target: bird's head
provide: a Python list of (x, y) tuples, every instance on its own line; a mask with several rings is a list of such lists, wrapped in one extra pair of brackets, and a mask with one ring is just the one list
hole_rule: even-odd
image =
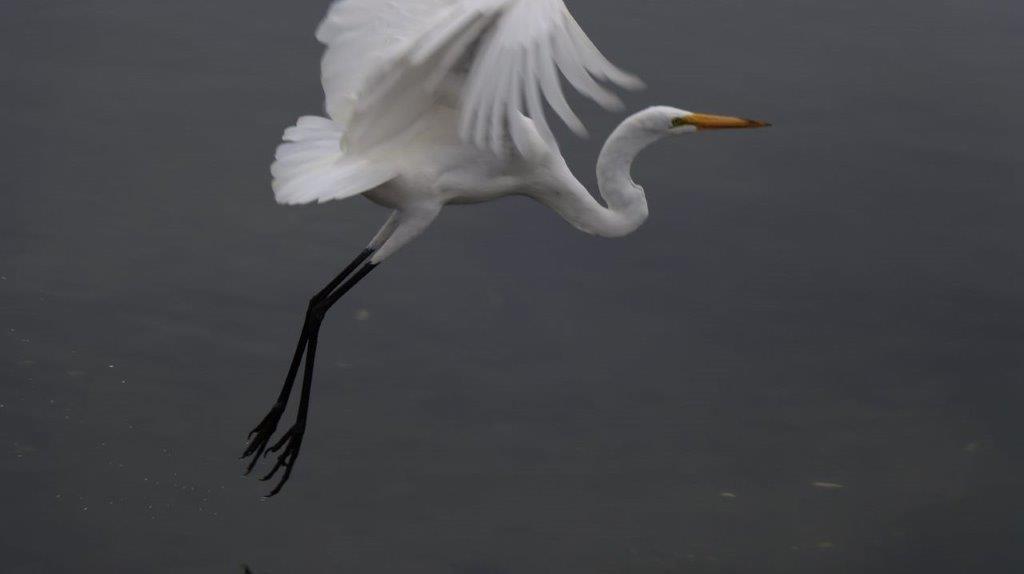
[(768, 122), (735, 117), (697, 113), (666, 106), (656, 106), (637, 114), (636, 119), (643, 129), (649, 130), (660, 135), (673, 135), (708, 130), (758, 128), (771, 126)]

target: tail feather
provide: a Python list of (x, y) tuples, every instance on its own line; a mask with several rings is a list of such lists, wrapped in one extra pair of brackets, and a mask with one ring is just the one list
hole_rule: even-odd
[(341, 199), (362, 193), (380, 185), (394, 177), (393, 171), (384, 166), (346, 156), (340, 143), (344, 133), (343, 127), (329, 119), (315, 116), (304, 116), (284, 132), (282, 144), (277, 148), (271, 170), (273, 178), (272, 186), (276, 201), (281, 204), (292, 205)]

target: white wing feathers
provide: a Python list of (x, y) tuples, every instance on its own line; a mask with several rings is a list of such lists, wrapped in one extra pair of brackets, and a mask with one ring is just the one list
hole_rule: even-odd
[(292, 204), (343, 198), (365, 192), (399, 175), (405, 137), (441, 103), (459, 109), (459, 139), (502, 154), (508, 137), (522, 154), (532, 145), (520, 128), (522, 114), (533, 120), (539, 133), (552, 147), (557, 145), (545, 118), (545, 101), (575, 133), (583, 135), (586, 130), (565, 99), (560, 80), (562, 75), (574, 89), (608, 109), (622, 105), (617, 96), (599, 83), (606, 82), (633, 89), (643, 86), (637, 78), (616, 68), (598, 51), (565, 7), (563, 0), (337, 0), (315, 34), (327, 47), (321, 64), (328, 118), (305, 117), (287, 131), (272, 168), (275, 195), (278, 202)]
[[(278, 203), (292, 205), (349, 197), (366, 191), (384, 183), (397, 175), (393, 162), (375, 161), (373, 157), (346, 156), (338, 144), (344, 135), (340, 125), (328, 119), (314, 116), (306, 116), (299, 119), (296, 125), (287, 129), (284, 134), (285, 142), (277, 148), (274, 162), (271, 168), (275, 198)], [(388, 152), (386, 145), (381, 151)]]
[(322, 78), (328, 114), (337, 122), (347, 126), (357, 100), (364, 91), (370, 75), (385, 67), (399, 45), (423, 34), (440, 12), (454, 4), (457, 0), (340, 0), (334, 2), (316, 32), (316, 38), (327, 47), (321, 63)]
[(490, 36), (483, 40), (472, 67), (464, 95), (460, 132), (464, 140), (471, 141), (482, 147), (488, 144), (494, 149), (501, 145), (503, 132), (511, 119), (520, 111), (532, 119), (546, 139), (553, 140), (544, 115), (543, 101), (547, 102), (561, 119), (577, 134), (585, 136), (586, 130), (565, 99), (560, 83), (559, 70), (579, 92), (608, 108), (621, 107), (621, 101), (612, 93), (599, 85), (594, 79), (606, 80), (628, 88), (638, 88), (643, 85), (637, 78), (621, 71), (606, 60), (590, 41), (571, 15), (561, 0), (513, 0), (503, 2)]
[[(607, 108), (620, 106), (620, 100), (597, 82), (606, 81), (628, 88), (642, 87), (640, 80), (616, 68), (598, 51), (560, 0), (341, 0), (327, 18), (341, 29), (353, 30), (339, 20), (346, 11), (361, 15), (352, 25), (374, 24), (388, 36), (374, 40), (387, 46), (376, 52), (372, 69), (366, 71), (360, 88), (345, 86), (349, 107), (335, 103), (333, 109), (351, 114), (343, 119), (331, 112), (336, 121), (349, 120), (345, 148), (366, 149), (393, 137), (447, 95), (444, 88), (456, 87), (460, 108), (460, 136), (465, 141), (500, 152), (511, 120), (520, 112), (533, 120), (547, 140), (554, 141), (543, 113), (545, 101), (574, 132), (585, 135), (585, 129), (566, 101), (560, 83), (560, 71), (574, 88)], [(325, 91), (329, 102), (337, 102), (338, 69), (334, 68), (335, 43), (328, 40), (328, 56), (324, 62)], [(388, 11), (389, 25), (380, 24), (379, 15)], [(358, 57), (366, 51), (350, 52), (345, 57)]]

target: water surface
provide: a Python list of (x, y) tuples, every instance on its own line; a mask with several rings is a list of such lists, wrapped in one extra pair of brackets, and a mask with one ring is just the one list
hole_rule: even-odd
[[(653, 104), (770, 119), (773, 130), (708, 134), (664, 143), (644, 154), (634, 176), (648, 191), (653, 216), (639, 232), (618, 242), (585, 237), (544, 209), (523, 199), (448, 210), (427, 234), (375, 273), (331, 314), (321, 339), (312, 418), (296, 474), (281, 497), (261, 503), (268, 485), (240, 477), (242, 440), (272, 401), (287, 365), (307, 297), (360, 250), (388, 214), (362, 199), (298, 209), (273, 205), (266, 169), (281, 129), (299, 115), (319, 111), (318, 48), (311, 33), (327, 2), (98, 0), (71, 3), (7, 0), (0, 9), (4, 205), (0, 212), (0, 552), (4, 572), (236, 572), (244, 561), (257, 572), (620, 573), (1017, 572), (1024, 568), (1022, 377), (1024, 373), (1024, 197), (1022, 187), (1024, 8), (1016, 1), (570, 1), (579, 20), (611, 58), (648, 80), (649, 90), (627, 96), (630, 110)], [(578, 103), (594, 138), (561, 140), (570, 163), (589, 186), (599, 143), (621, 117)]]

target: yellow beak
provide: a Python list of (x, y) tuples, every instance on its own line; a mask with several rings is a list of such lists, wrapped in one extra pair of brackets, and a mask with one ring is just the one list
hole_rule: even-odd
[(673, 126), (676, 127), (687, 125), (695, 126), (698, 130), (727, 129), (758, 128), (771, 126), (771, 123), (756, 120), (734, 117), (694, 113), (686, 116), (673, 119)]

